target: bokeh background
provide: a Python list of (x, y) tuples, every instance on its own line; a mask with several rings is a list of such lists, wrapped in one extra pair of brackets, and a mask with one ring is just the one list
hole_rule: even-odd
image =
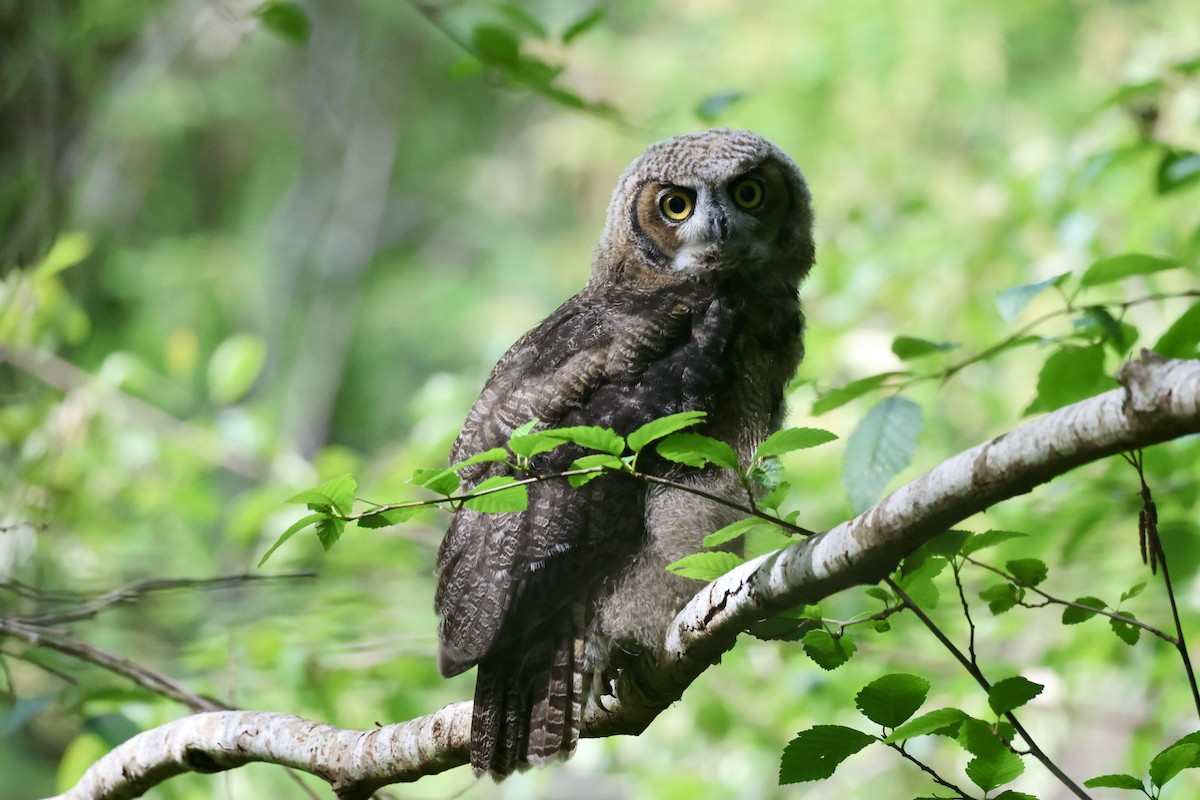
[[(299, 513), (285, 498), (332, 475), (353, 472), (363, 497), (382, 502), (422, 496), (406, 482), (416, 468), (438, 466), (492, 364), (515, 338), (583, 285), (616, 176), (651, 140), (712, 125), (752, 128), (779, 143), (806, 172), (818, 209), (818, 265), (805, 286), (809, 351), (791, 398), (792, 424), (826, 427), (841, 441), (785, 460), (802, 525), (826, 529), (853, 513), (840, 477), (842, 444), (873, 401), (868, 397), (814, 418), (813, 399), (852, 380), (902, 366), (890, 348), (898, 334), (960, 344), (914, 369), (934, 372), (1063, 303), (1048, 291), (1014, 323), (997, 313), (995, 294), (1127, 251), (1194, 261), (1200, 249), (1196, 191), (1164, 191), (1156, 176), (1165, 148), (1200, 150), (1199, 14), (1190, 0), (913, 0), (492, 3), (304, 0), (297, 9), (236, 0), (0, 0), (0, 579), (48, 591), (97, 592), (146, 579), (246, 573)], [(445, 682), (436, 675), (432, 566), (446, 516), (433, 511), (400, 528), (351, 532), (327, 555), (311, 534), (293, 538), (256, 575), (311, 569), (317, 577), (166, 593), (74, 624), (78, 636), (239, 707), (285, 711), (357, 729), (407, 719), (471, 695), (471, 675)], [(795, 643), (744, 641), (640, 737), (584, 742), (572, 763), (491, 786), (458, 769), (395, 792), (407, 798), (912, 797), (934, 788), (917, 768), (879, 747), (822, 784), (777, 787), (779, 753), (795, 732), (821, 722), (866, 725), (853, 709), (854, 692), (885, 671), (918, 672), (935, 685), (928, 709), (956, 703), (982, 714), (987, 702), (919, 624), (895, 617), (891, 633), (861, 637), (856, 658), (834, 673), (818, 669)], [(1064, 629), (1051, 609), (992, 616), (978, 607), (980, 660), (998, 677), (1020, 673), (1047, 685), (1026, 723), (1078, 780), (1117, 770), (1139, 774), (1157, 750), (1198, 726), (1174, 651), (1147, 638), (1130, 649), (1101, 624)], [(70, 785), (92, 760), (132, 733), (180, 717), (186, 710), (99, 669), (13, 640), (0, 642), (8, 701), (0, 710), (0, 797), (31, 799)], [(966, 523), (1031, 533), (1019, 553), (1047, 559), (1060, 594), (1115, 597), (1145, 577), (1136, 552), (1136, 478), (1118, 461), (1084, 469)], [(1018, 423), (1034, 397), (1044, 353), (1034, 344), (905, 391), (926, 410), (920, 448), (902, 480)], [(1157, 448), (1148, 455), (1188, 622), (1199, 622), (1193, 441)], [(258, 765), (224, 776), (184, 776), (152, 791), (155, 798), (296, 796), (281, 769)], [(1141, 345), (1153, 343), (1187, 304), (1163, 300), (1129, 309)], [(1119, 299), (1196, 287), (1195, 266), (1112, 289)], [(919, 740), (917, 753), (959, 777), (966, 758), (951, 742)], [(1126, 606), (1155, 625), (1169, 624), (1162, 587), (1155, 583)], [(1046, 800), (1066, 795), (1034, 764), (1014, 786)], [(873, 609), (859, 594), (829, 604), (831, 618)], [(0, 590), (0, 611), (29, 613), (34, 601)], [(965, 633), (950, 597), (939, 607), (951, 632)], [(1037, 335), (1071, 335), (1069, 323), (1050, 321)], [(1163, 797), (1196, 796), (1183, 777)], [(976, 594), (988, 578), (966, 575)]]

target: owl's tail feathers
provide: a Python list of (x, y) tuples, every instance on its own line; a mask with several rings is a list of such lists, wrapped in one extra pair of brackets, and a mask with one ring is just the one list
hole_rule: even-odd
[(517, 770), (543, 765), (556, 758), (570, 758), (579, 740), (584, 679), (583, 670), (582, 610), (565, 615), (555, 623), (554, 636), (532, 651), (486, 660), (478, 665), (471, 734), (471, 764), (476, 776), (488, 771), (497, 782)]

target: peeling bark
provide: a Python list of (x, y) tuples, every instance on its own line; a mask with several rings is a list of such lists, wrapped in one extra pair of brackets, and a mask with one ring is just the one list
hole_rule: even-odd
[[(850, 586), (878, 582), (905, 556), (933, 536), (1003, 500), (1022, 494), (1080, 465), (1128, 450), (1146, 447), (1200, 431), (1200, 361), (1167, 360), (1144, 350), (1140, 359), (1124, 364), (1117, 376), (1124, 387), (1053, 412), (950, 459), (901, 488), (853, 520), (783, 550), (752, 560), (706, 586), (675, 619), (662, 651), (622, 672), (615, 696), (590, 704), (584, 715), (584, 735), (593, 737), (640, 732), (731, 646), (743, 628), (784, 608), (817, 601)], [(140, 734), (101, 758), (62, 800), (132, 798), (172, 776), (188, 771), (215, 772), (258, 761), (287, 765), (325, 778), (340, 799), (365, 798), (382, 786), (439, 772), (467, 762), (471, 705), (464, 701), (415, 720), (370, 731), (346, 731), (285, 714), (229, 711), (195, 715)]]

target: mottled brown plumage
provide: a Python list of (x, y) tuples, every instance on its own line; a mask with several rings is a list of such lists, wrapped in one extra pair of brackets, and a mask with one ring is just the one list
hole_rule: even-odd
[[(792, 160), (768, 141), (748, 131), (712, 130), (655, 143), (625, 171), (614, 193), (588, 285), (513, 346), (497, 364), (450, 454), (451, 464), (506, 443), (513, 429), (534, 418), (544, 427), (606, 425), (624, 436), (651, 419), (698, 409), (709, 414), (699, 431), (730, 443), (744, 461), (782, 419), (784, 390), (803, 354), (798, 284), (814, 262), (808, 189)], [(516, 769), (574, 751), (584, 694), (592, 675), (609, 675), (631, 656), (660, 647), (667, 626), (698, 585), (664, 571), (668, 563), (702, 548), (703, 536), (737, 518), (725, 507), (678, 490), (651, 488), (627, 476), (607, 475), (574, 490), (562, 479), (531, 484), (525, 512), (486, 514), (464, 508), (456, 512), (439, 553), (440, 578), (435, 603), (440, 619), (439, 668), (448, 677), (478, 666), (471, 745), (472, 768), (501, 778)], [(681, 467), (644, 455), (638, 466), (723, 496), (738, 497), (737, 481), (729, 472)], [(534, 458), (533, 471), (546, 474), (564, 470), (585, 451), (569, 444)], [(511, 470), (492, 461), (463, 469), (464, 488)]]

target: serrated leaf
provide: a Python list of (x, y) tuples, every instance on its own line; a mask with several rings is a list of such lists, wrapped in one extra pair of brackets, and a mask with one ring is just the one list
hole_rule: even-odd
[(949, 735), (957, 735), (958, 726), (968, 717), (964, 712), (956, 708), (943, 708), (929, 712), (907, 722), (895, 729), (884, 741), (888, 743), (900, 742), (917, 736), (934, 734)]
[(889, 397), (874, 406), (854, 430), (847, 442), (843, 467), (843, 481), (854, 512), (860, 513), (877, 501), (892, 478), (910, 464), (917, 447), (917, 438), (923, 427), (923, 416), (920, 406), (910, 400), (900, 397)]
[(513, 430), (510, 435), (510, 438), (515, 437), (529, 435), (537, 425), (540, 424), (540, 419), (534, 418), (522, 424)]
[(779, 784), (784, 785), (823, 779), (832, 775), (840, 763), (876, 740), (876, 738), (855, 729), (836, 725), (819, 725), (799, 733), (785, 748), (781, 757)]
[(1016, 578), (1019, 585), (1028, 586), (1036, 586), (1045, 580), (1048, 570), (1046, 564), (1038, 559), (1027, 558), (1010, 560), (1006, 562), (1006, 570)]
[(220, 343), (209, 360), (207, 375), (209, 398), (217, 405), (229, 405), (241, 399), (253, 386), (261, 372), (266, 359), (266, 346), (262, 339), (252, 334), (240, 333), (228, 337)]
[(1021, 757), (1010, 750), (1005, 749), (985, 756), (977, 756), (967, 763), (966, 774), (971, 780), (985, 792), (989, 792), (996, 787), (1009, 782), (1020, 776), (1024, 771), (1024, 763)]
[(525, 458), (531, 458), (539, 454), (551, 451), (567, 443), (565, 439), (553, 437), (548, 430), (539, 432), (512, 436), (508, 444), (509, 448), (514, 455)]
[(425, 506), (409, 506), (400, 508), (395, 508), (368, 514), (357, 519), (357, 523), (360, 528), (371, 529), (376, 529), (404, 523), (425, 509)]
[(656, 447), (657, 452), (668, 460), (694, 467), (703, 467), (710, 463), (736, 471), (739, 467), (737, 455), (730, 445), (714, 438), (694, 433), (674, 433), (659, 441)]
[(708, 582), (716, 579), (743, 563), (744, 559), (733, 553), (722, 551), (712, 551), (693, 554), (668, 565), (666, 570), (683, 577)]
[(1141, 582), (1136, 584), (1126, 591), (1121, 594), (1120, 598), (1121, 603), (1134, 598), (1141, 594), (1147, 585), (1146, 582)]
[(1038, 282), (1016, 286), (998, 293), (995, 298), (995, 305), (1002, 318), (1007, 322), (1012, 322), (1036, 296), (1046, 289), (1059, 284), (1067, 277), (1069, 273), (1062, 273)]
[(258, 7), (254, 13), (266, 28), (292, 44), (301, 45), (308, 41), (311, 31), (311, 24), (306, 12), (298, 4), (284, 0), (271, 0)]
[(1009, 610), (1015, 606), (1019, 598), (1016, 587), (1006, 582), (987, 587), (979, 593), (980, 598), (986, 601), (990, 610), (993, 615), (999, 615)]
[(590, 29), (603, 20), (606, 12), (603, 7), (598, 7), (579, 17), (567, 26), (561, 37), (564, 43), (570, 42)]
[(1136, 777), (1126, 774), (1106, 774), (1084, 781), (1083, 785), (1088, 788), (1113, 788), (1140, 791), (1144, 791), (1144, 784)]
[(1044, 686), (1020, 676), (1016, 676), (996, 682), (988, 692), (988, 703), (994, 713), (998, 716), (1002, 716), (1016, 708), (1023, 706), (1031, 700), (1042, 693)]
[(346, 521), (340, 518), (328, 516), (323, 516), (316, 524), (316, 533), (324, 551), (328, 552), (339, 540), (345, 528)]
[(473, 39), (477, 55), (483, 60), (498, 66), (507, 67), (515, 67), (520, 57), (520, 45), (518, 39), (507, 29), (494, 25), (483, 24), (476, 27), (473, 32)]
[(782, 455), (793, 451), (815, 447), (838, 439), (836, 435), (828, 431), (817, 428), (803, 427), (805, 428), (791, 428), (778, 431), (769, 436), (756, 450), (753, 457), (755, 461), (770, 457)]
[(695, 109), (695, 115), (702, 121), (706, 123), (712, 123), (725, 111), (743, 100), (746, 96), (746, 92), (734, 91), (711, 94), (704, 98)]
[[(516, 479), (509, 475), (501, 475), (486, 479), (471, 489), (469, 493), (475, 496), (462, 502), (466, 508), (486, 513), (504, 513), (525, 511), (528, 507), (528, 495), (527, 486), (521, 484), (508, 489), (492, 490), (515, 483)], [(477, 494), (481, 492), (488, 492), (485, 494)]]
[[(585, 469), (600, 467), (617, 470), (622, 470), (625, 465), (621, 459), (606, 453), (597, 453), (578, 458), (570, 465), (570, 470)], [(577, 488), (604, 474), (603, 470), (592, 473), (568, 476), (568, 482), (572, 487)]]
[(815, 663), (823, 669), (829, 671), (835, 669), (848, 661), (857, 649), (853, 641), (847, 636), (833, 637), (829, 632), (822, 628), (808, 632), (803, 639), (803, 646), (806, 653)]
[(1029, 535), (1021, 532), (998, 530), (989, 530), (972, 536), (962, 545), (961, 550), (962, 555), (970, 555), (981, 550), (994, 546), (1013, 539), (1026, 537)]
[(299, 504), (329, 506), (343, 514), (348, 514), (351, 509), (357, 487), (355, 480), (348, 474), (342, 474), (313, 488), (294, 495), (284, 502), (288, 504)]
[(545, 430), (540, 435), (555, 439), (574, 443), (583, 447), (618, 457), (624, 453), (625, 447), (625, 440), (611, 429), (597, 426), (572, 426)]
[(1110, 283), (1137, 275), (1145, 275), (1182, 266), (1177, 260), (1169, 258), (1140, 253), (1127, 253), (1095, 261), (1086, 271), (1080, 279), (1080, 287), (1085, 288)]
[(417, 469), (409, 482), (415, 485), (426, 488), (435, 493), (448, 496), (457, 491), (461, 483), (461, 478), (454, 469)]
[[(1133, 646), (1140, 640), (1141, 632), (1140, 628), (1115, 618), (1109, 618), (1110, 627), (1117, 636), (1128, 645)], [(1121, 615), (1131, 619), (1135, 619), (1134, 615), (1124, 610)]]
[(1092, 596), (1083, 596), (1073, 600), (1077, 604), (1088, 608), (1080, 608), (1073, 606), (1069, 606), (1064, 609), (1061, 622), (1065, 625), (1072, 625), (1080, 623), (1089, 619), (1096, 615), (1096, 611), (1107, 609), (1107, 604), (1102, 600)]
[(920, 338), (907, 336), (899, 336), (893, 341), (892, 352), (902, 360), (909, 360), (936, 353), (949, 351), (958, 347), (958, 343), (936, 342)]
[(654, 420), (641, 426), (628, 435), (627, 440), (629, 448), (635, 453), (639, 452), (649, 443), (681, 430), (691, 427), (697, 424), (707, 416), (706, 412), (700, 411), (687, 411), (674, 414)]
[(1039, 800), (1036, 796), (1023, 792), (1012, 790), (1006, 790), (995, 796), (991, 800)]
[(1200, 301), (1190, 307), (1172, 323), (1151, 349), (1164, 357), (1186, 359), (1195, 357), (1200, 346)]
[(945, 558), (933, 557), (922, 560), (915, 569), (902, 573), (897, 584), (904, 590), (918, 607), (929, 609), (936, 608), (940, 598), (940, 591), (933, 582), (934, 578), (942, 572), (949, 562)]
[(883, 676), (871, 682), (856, 695), (855, 703), (860, 712), (873, 722), (887, 728), (895, 728), (907, 721), (926, 700), (930, 687), (929, 682), (918, 676), (902, 673), (896, 673)]
[(837, 408), (861, 396), (882, 386), (889, 377), (909, 374), (905, 372), (886, 372), (853, 381), (839, 388), (828, 391), (821, 395), (813, 404), (811, 413), (815, 416), (820, 415)]
[(1192, 743), (1184, 743), (1170, 746), (1154, 757), (1149, 765), (1149, 776), (1153, 785), (1157, 787), (1162, 787), (1185, 769), (1200, 767), (1200, 744)]
[(1105, 373), (1103, 344), (1084, 347), (1065, 346), (1060, 348), (1048, 357), (1039, 373), (1036, 397), (1023, 413), (1028, 414), (1052, 411), (1117, 387), (1115, 379)]
[(507, 460), (509, 456), (508, 451), (503, 448), (496, 447), (482, 452), (468, 458), (452, 466), (451, 469), (457, 472), (465, 467), (480, 463), (499, 462), (503, 462)]
[(777, 511), (790, 492), (791, 488), (791, 484), (786, 481), (781, 481), (768, 492), (758, 503), (760, 508)]
[(968, 752), (976, 756), (988, 756), (1007, 750), (1005, 743), (1001, 740), (991, 726), (982, 720), (971, 717), (962, 720), (957, 739), (958, 743)]
[(736, 521), (704, 537), (704, 547), (715, 547), (741, 537), (753, 529), (761, 527), (768, 528), (775, 528), (771, 523), (756, 517), (750, 517)]
[(304, 517), (291, 525), (271, 546), (261, 558), (257, 566), (262, 567), (272, 554), (295, 534), (327, 517), (325, 513), (314, 513)]
[(1156, 188), (1160, 195), (1168, 194), (1186, 187), (1200, 180), (1200, 154), (1191, 151), (1181, 150), (1167, 150), (1163, 155), (1156, 172)]

